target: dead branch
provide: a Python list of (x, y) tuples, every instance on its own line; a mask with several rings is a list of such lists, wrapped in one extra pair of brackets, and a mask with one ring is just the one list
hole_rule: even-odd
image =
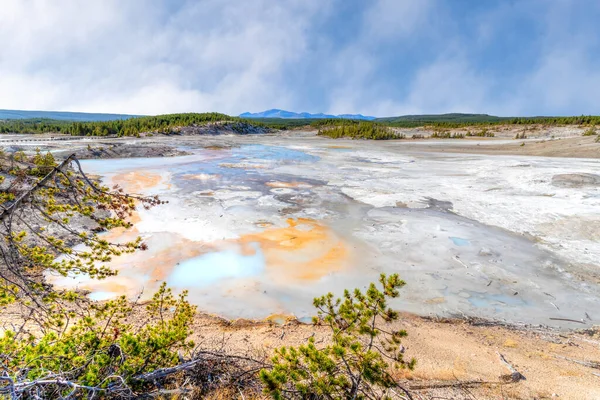
[(561, 356), (555, 355), (555, 358), (562, 359), (581, 365), (591, 368), (598, 369), (600, 369), (600, 362), (589, 361), (579, 360)]
[(450, 388), (473, 387), (479, 386), (481, 385), (504, 384), (504, 382), (499, 382), (476, 380), (471, 380), (467, 381), (459, 381), (445, 382), (433, 383), (423, 384), (425, 383), (417, 384), (411, 384), (408, 386), (410, 390), (426, 390), (431, 389)]
[(189, 390), (191, 389), (179, 388), (178, 389), (164, 390), (159, 390), (147, 393), (138, 396), (136, 397), (142, 399), (151, 398), (172, 398), (177, 399), (184, 395), (189, 394), (193, 391)]
[(201, 357), (196, 359), (173, 367), (159, 369), (148, 373), (139, 375), (134, 377), (134, 379), (145, 381), (156, 381), (156, 380), (173, 374), (182, 371), (190, 369), (203, 360)]
[(521, 380), (526, 380), (526, 379), (512, 364), (508, 362), (504, 356), (501, 353), (497, 352), (498, 357), (499, 356), (500, 360), (511, 372), (511, 374), (506, 375), (502, 375), (500, 378), (505, 381), (510, 382), (517, 382)]
[(173, 367), (159, 369), (148, 373), (135, 376), (134, 379), (144, 381), (153, 381), (174, 374), (178, 372), (192, 369), (195, 365), (206, 361), (208, 357), (215, 359), (219, 359), (233, 361), (242, 361), (252, 363), (258, 365), (262, 368), (269, 365), (264, 362), (247, 357), (235, 355), (205, 351), (201, 351), (197, 353), (197, 358)]
[(0, 376), (0, 380), (8, 382), (8, 384), (0, 388), (0, 395), (10, 395), (11, 400), (21, 399), (24, 394), (32, 393), (34, 389), (45, 388), (69, 387), (72, 388), (70, 393), (62, 398), (67, 399), (72, 397), (80, 389), (92, 394), (99, 393), (111, 393), (132, 394), (131, 390), (125, 385), (122, 378), (113, 376), (108, 378), (112, 379), (117, 378), (122, 383), (104, 388), (97, 386), (89, 386), (78, 384), (68, 380), (63, 377), (59, 377), (33, 380), (27, 380), (16, 382), (11, 378), (6, 376)]
[(549, 318), (550, 320), (559, 321), (573, 322), (576, 323), (584, 324), (586, 323), (582, 320), (578, 320), (565, 318), (559, 318), (551, 317)]

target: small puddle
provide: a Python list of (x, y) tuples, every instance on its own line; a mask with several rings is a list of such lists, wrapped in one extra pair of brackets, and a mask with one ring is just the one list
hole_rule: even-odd
[(460, 293), (466, 292), (470, 295), (467, 299), (474, 307), (481, 308), (496, 308), (499, 306), (508, 306), (512, 307), (523, 306), (528, 305), (524, 300), (517, 296), (512, 296), (500, 293), (498, 294), (491, 294), (479, 292), (471, 291), (465, 291)]
[(471, 244), (469, 240), (463, 238), (457, 237), (449, 237), (450, 240), (457, 246), (467, 246)]

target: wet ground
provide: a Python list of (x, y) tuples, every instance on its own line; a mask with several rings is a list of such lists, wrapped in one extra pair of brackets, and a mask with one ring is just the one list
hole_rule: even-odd
[[(187, 289), (191, 300), (203, 310), (227, 316), (261, 318), (273, 314), (293, 314), (303, 319), (313, 314), (311, 298), (326, 292), (366, 285), (380, 274), (398, 272), (407, 283), (395, 307), (421, 314), (478, 316), (509, 321), (572, 327), (597, 324), (600, 319), (600, 188), (596, 185), (570, 187), (551, 183), (556, 174), (599, 174), (598, 160), (428, 153), (412, 151), (400, 142), (337, 141), (311, 137), (232, 137), (183, 139), (171, 144), (194, 154), (180, 157), (84, 161), (84, 168), (111, 184), (118, 183), (131, 192), (159, 195), (170, 203), (150, 210), (139, 210), (132, 230), (107, 233), (113, 239), (121, 240), (141, 235), (150, 247), (148, 251), (122, 257), (111, 263), (121, 274), (98, 283), (82, 277), (55, 278), (55, 284), (90, 289), (92, 299), (108, 299), (124, 293), (134, 299), (142, 290), (148, 297), (162, 281), (179, 290)], [(578, 324), (550, 318), (578, 319), (584, 324)]]

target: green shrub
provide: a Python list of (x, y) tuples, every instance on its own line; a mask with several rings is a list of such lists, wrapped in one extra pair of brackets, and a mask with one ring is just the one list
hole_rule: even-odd
[(437, 130), (432, 133), (431, 138), (452, 139), (462, 139), (466, 136), (465, 135), (461, 133), (452, 133), (449, 131), (439, 131)]
[[(173, 366), (179, 363), (179, 354), (184, 354), (193, 348), (193, 342), (186, 340), (190, 334), (195, 308), (187, 302), (185, 292), (178, 298), (174, 297), (164, 283), (146, 307), (146, 323), (139, 323), (132, 314), (132, 307), (124, 297), (104, 303), (90, 303), (85, 317), (81, 317), (65, 331), (52, 331), (40, 337), (31, 334), (25, 338), (13, 331), (5, 331), (0, 338), (0, 352), (4, 357), (3, 366), (5, 375), (25, 389), (21, 392), (25, 397), (42, 392), (42, 398), (59, 398), (74, 389), (58, 382), (34, 384), (39, 380), (58, 377), (78, 385), (94, 387), (99, 395), (139, 389), (142, 382), (135, 379), (138, 375), (161, 368)], [(27, 382), (32, 386), (28, 391)]]
[(404, 135), (397, 134), (390, 128), (376, 123), (368, 122), (350, 123), (342, 122), (337, 125), (324, 127), (318, 131), (318, 135), (323, 136), (327, 136), (331, 138), (343, 138), (345, 137), (355, 139), (388, 140), (393, 139), (403, 139)]
[(405, 361), (400, 340), (408, 334), (403, 330), (392, 330), (383, 323), (398, 320), (398, 313), (387, 307), (387, 299), (398, 297), (400, 288), (406, 284), (396, 274), (386, 277), (383, 273), (380, 278), (381, 290), (373, 282), (365, 293), (356, 288), (354, 292), (345, 291), (343, 298), (335, 299), (330, 293), (313, 301), (319, 312), (313, 323), (326, 325), (330, 330), (332, 335), (330, 344), (320, 348), (316, 346), (314, 339), (310, 338), (307, 344), (296, 347), (283, 347), (276, 350), (272, 367), (261, 371), (260, 376), (265, 386), (265, 391), (275, 399), (382, 399), (389, 395), (391, 389), (401, 389), (389, 372), (394, 369), (414, 368), (416, 360)]
[(485, 137), (494, 137), (495, 135), (494, 133), (490, 131), (486, 128), (484, 128), (480, 131), (475, 133), (472, 133), (469, 131), (466, 136)]

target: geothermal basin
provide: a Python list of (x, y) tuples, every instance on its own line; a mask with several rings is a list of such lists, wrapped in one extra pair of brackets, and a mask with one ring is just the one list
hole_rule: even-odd
[(112, 240), (126, 240), (141, 236), (150, 249), (114, 259), (109, 265), (119, 270), (119, 275), (98, 282), (84, 276), (50, 277), (55, 286), (88, 290), (90, 299), (105, 300), (125, 294), (131, 299), (149, 297), (164, 280), (177, 291), (188, 290), (189, 298), (199, 309), (228, 317), (263, 318), (275, 314), (295, 315), (302, 320), (313, 315), (312, 298), (330, 291), (340, 294), (344, 288), (365, 287), (382, 273), (399, 273), (407, 284), (392, 307), (424, 315), (481, 317), (515, 323), (529, 323), (571, 328), (597, 324), (600, 319), (600, 188), (595, 184), (569, 185), (555, 177), (599, 173), (598, 160), (419, 152), (402, 143), (298, 138), (229, 137), (216, 139), (183, 139), (174, 144), (193, 155), (165, 158), (91, 160), (82, 162), (85, 171), (101, 176), (106, 185), (118, 184), (129, 192), (159, 196), (170, 203), (147, 210), (140, 208), (133, 218), (134, 228), (105, 233)]

